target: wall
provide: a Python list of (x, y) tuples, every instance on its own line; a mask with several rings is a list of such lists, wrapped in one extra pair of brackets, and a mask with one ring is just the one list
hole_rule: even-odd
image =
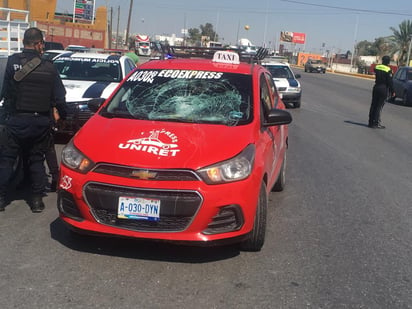
[(96, 9), (95, 19), (94, 24), (73, 23), (69, 21), (55, 19), (56, 0), (0, 0), (0, 4), (9, 8), (30, 11), (30, 21), (35, 23), (37, 27), (44, 31), (46, 40), (49, 41), (61, 42), (65, 48), (68, 45), (83, 45), (88, 47), (103, 48), (108, 48), (107, 31), (107, 8), (103, 6)]

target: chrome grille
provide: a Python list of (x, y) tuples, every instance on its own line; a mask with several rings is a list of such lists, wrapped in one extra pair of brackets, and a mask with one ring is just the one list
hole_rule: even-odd
[[(142, 179), (160, 181), (199, 181), (200, 179), (195, 172), (188, 170), (171, 170), (143, 169), (126, 166), (116, 165), (104, 163), (99, 163), (93, 170), (93, 172), (98, 173), (121, 177), (137, 179)], [(136, 176), (140, 172), (148, 174), (152, 174), (150, 178), (144, 178)]]
[[(84, 194), (92, 214), (100, 223), (120, 228), (138, 231), (162, 232), (181, 231), (186, 229), (196, 214), (202, 203), (202, 198), (197, 192), (191, 191), (163, 190), (156, 190), (141, 188), (124, 187), (97, 183), (88, 183), (85, 187)], [(161, 204), (160, 217), (160, 221), (153, 221), (129, 219), (121, 219), (117, 218), (117, 209), (120, 196), (124, 196), (137, 197), (149, 199), (159, 199)]]

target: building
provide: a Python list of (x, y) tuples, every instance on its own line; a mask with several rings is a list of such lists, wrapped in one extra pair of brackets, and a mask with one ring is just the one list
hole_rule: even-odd
[[(30, 11), (29, 18), (30, 23), (40, 29), (44, 32), (46, 41), (61, 42), (65, 48), (69, 45), (82, 45), (87, 47), (102, 48), (108, 48), (109, 44), (108, 33), (107, 29), (108, 25), (107, 18), (107, 7), (103, 6), (99, 7), (95, 10), (94, 19), (88, 20), (73, 18), (73, 14), (68, 14), (56, 13), (56, 4), (57, 0), (0, 0), (0, 7), (21, 10)], [(17, 19), (20, 17), (16, 15), (15, 18)]]

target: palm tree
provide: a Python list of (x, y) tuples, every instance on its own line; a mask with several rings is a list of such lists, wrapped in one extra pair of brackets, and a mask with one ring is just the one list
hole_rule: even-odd
[(393, 32), (392, 40), (393, 42), (396, 46), (394, 51), (398, 53), (399, 56), (397, 62), (402, 65), (406, 63), (406, 59), (408, 52), (410, 41), (412, 38), (412, 21), (410, 20), (405, 20), (399, 25), (399, 29), (393, 28), (395, 27), (390, 27), (390, 28)]
[(376, 51), (377, 55), (381, 58), (385, 55), (392, 54), (393, 56), (393, 50), (396, 50), (396, 46), (392, 41), (392, 37), (378, 37), (380, 38), (376, 38), (372, 46), (372, 48)]

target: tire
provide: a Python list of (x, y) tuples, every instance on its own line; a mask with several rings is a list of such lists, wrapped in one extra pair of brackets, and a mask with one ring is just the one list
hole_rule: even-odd
[(300, 100), (299, 102), (294, 102), (293, 104), (294, 108), (300, 108), (301, 104)]
[(287, 158), (287, 154), (286, 149), (285, 151), (282, 164), (281, 169), (279, 173), (278, 177), (272, 189), (273, 192), (279, 192), (284, 190), (286, 182), (286, 170)]
[(248, 236), (249, 238), (244, 241), (240, 244), (240, 249), (244, 251), (256, 252), (261, 250), (263, 246), (265, 238), (266, 229), (267, 213), (267, 202), (266, 189), (264, 184), (262, 183), (259, 195), (254, 222), (254, 225), (252, 230)]

